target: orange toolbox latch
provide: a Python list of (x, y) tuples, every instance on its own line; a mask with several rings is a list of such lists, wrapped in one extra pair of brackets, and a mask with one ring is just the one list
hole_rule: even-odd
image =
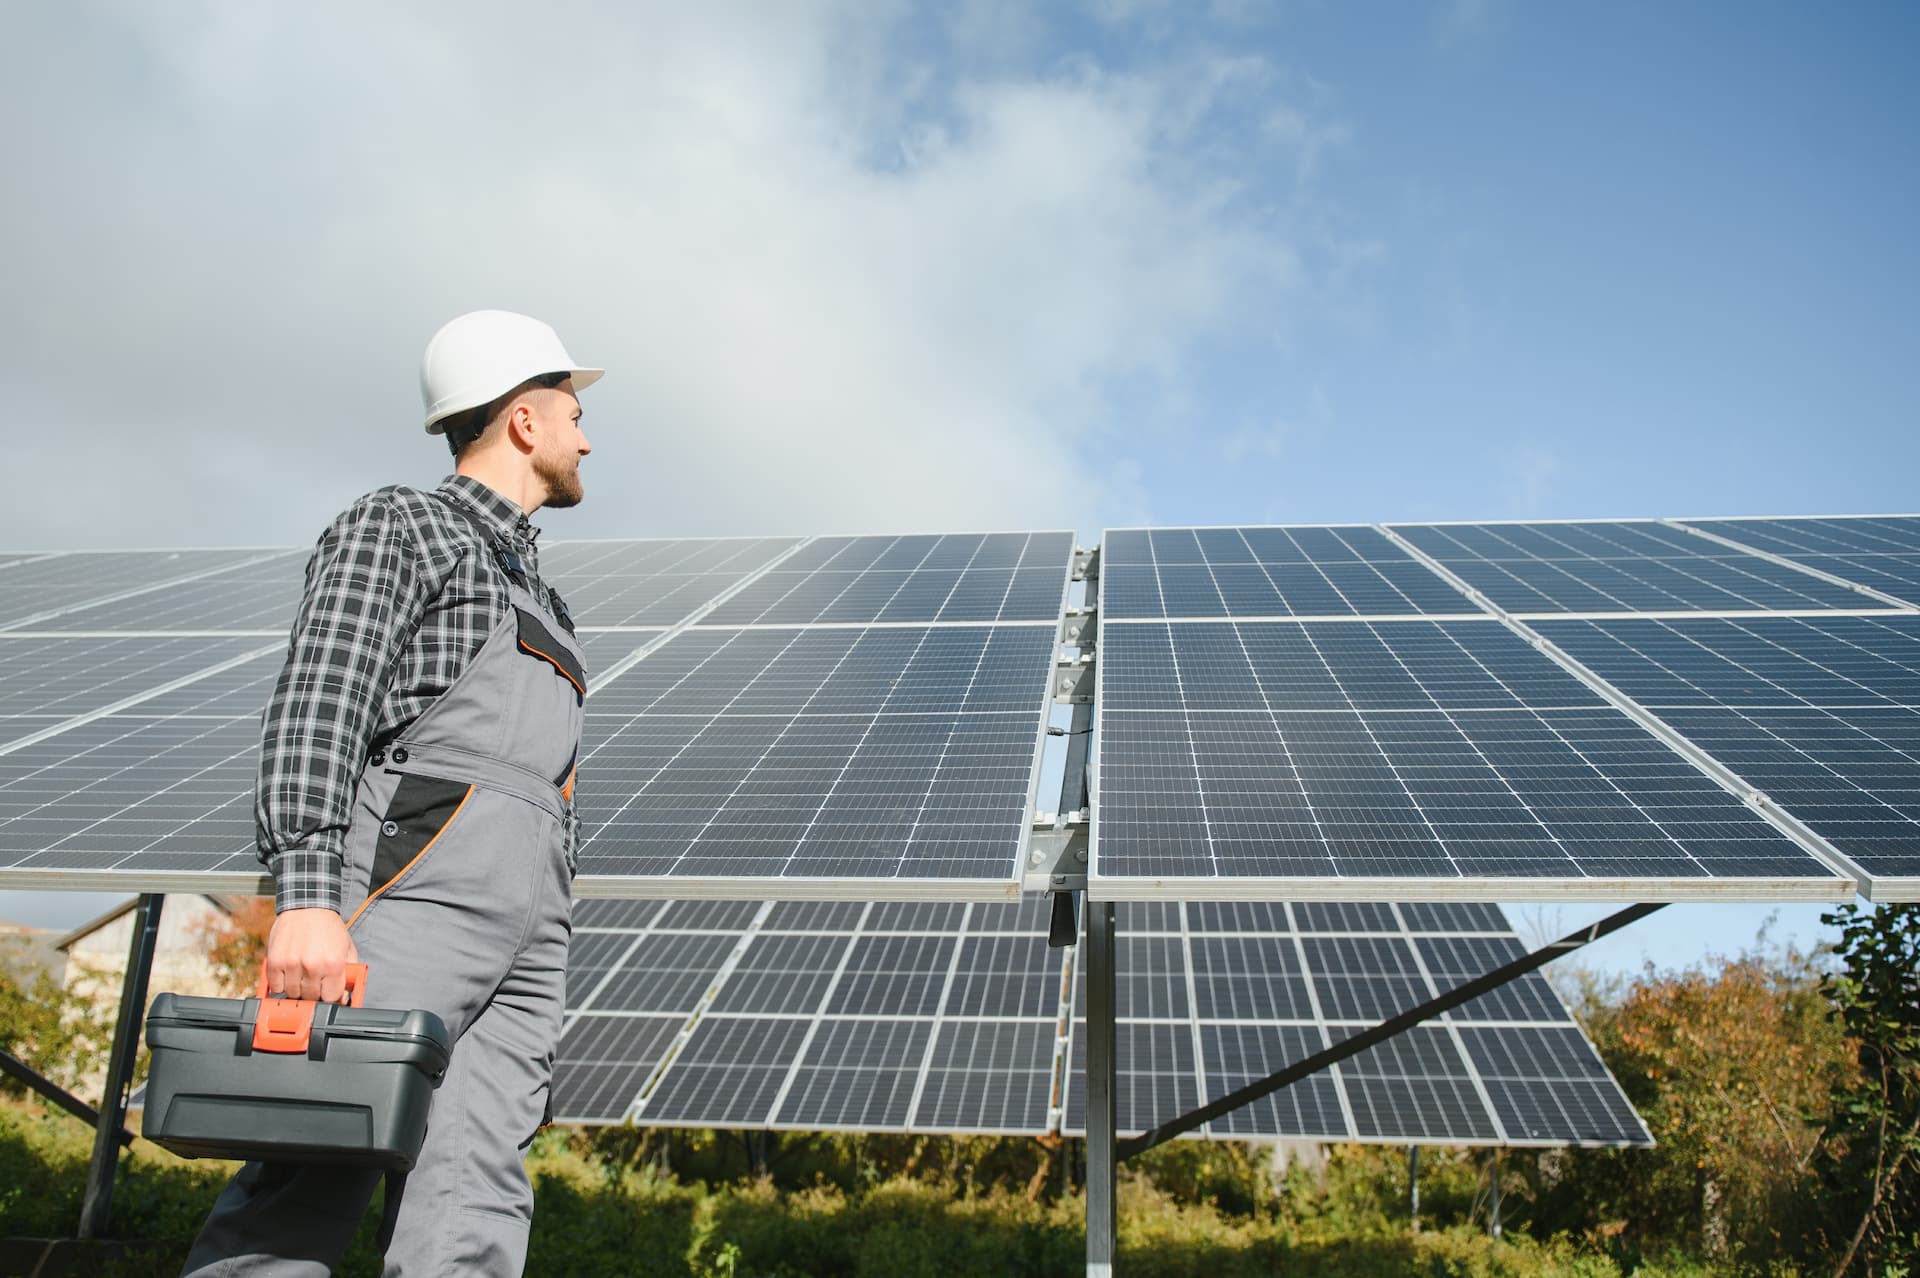
[[(306, 1053), (310, 1047), (312, 1023), (318, 1000), (269, 997), (267, 977), (263, 967), (257, 990), (259, 1005), (252, 1043), (254, 1050), (281, 1053)], [(346, 986), (347, 1006), (362, 1007), (367, 974), (367, 965), (355, 963), (346, 966)]]

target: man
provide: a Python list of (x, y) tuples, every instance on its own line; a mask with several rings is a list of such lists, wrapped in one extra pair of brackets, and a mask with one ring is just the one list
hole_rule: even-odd
[[(258, 848), (276, 880), (276, 912), (265, 963), (270, 993), (339, 1001), (348, 962), (367, 962), (370, 1005), (433, 1010), (456, 1038), (450, 1065), (433, 1101), (425, 1144), (411, 1173), (389, 1178), (381, 1234), (388, 1275), (520, 1273), (533, 1201), (523, 1156), (544, 1116), (563, 1004), (576, 833), (572, 797), (587, 675), (564, 603), (540, 580), (531, 511), (580, 502), (579, 461), (589, 453), (576, 393), (602, 374), (576, 365), (547, 324), (511, 312), (479, 311), (453, 319), (428, 342), (421, 375), (428, 433), (446, 435), (457, 473), (432, 492), (389, 486), (359, 499), (321, 536), (264, 726), (256, 812)], [(376, 1170), (248, 1163), (221, 1195), (185, 1266), (188, 1274), (324, 1275), (342, 1256), (381, 1176)]]

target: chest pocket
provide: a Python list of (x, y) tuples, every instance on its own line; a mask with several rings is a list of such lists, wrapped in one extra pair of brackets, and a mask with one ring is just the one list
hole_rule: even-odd
[(565, 678), (573, 687), (578, 701), (583, 702), (586, 691), (586, 675), (583, 665), (568, 647), (561, 643), (539, 616), (515, 605), (518, 647), (521, 652), (550, 664), (559, 676)]

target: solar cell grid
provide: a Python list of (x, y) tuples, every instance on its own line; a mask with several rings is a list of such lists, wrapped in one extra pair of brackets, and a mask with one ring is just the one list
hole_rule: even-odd
[(1555, 524), (1393, 525), (1393, 531), (1450, 570), (1499, 607), (1518, 614), (1706, 610), (1710, 611), (1856, 608), (1861, 595), (1808, 574), (1651, 520)]
[(288, 551), (237, 548), (169, 551), (62, 551), (0, 569), (0, 631), (47, 621), (88, 604), (101, 604), (136, 592), (148, 596), (201, 576), (255, 561), (293, 555)]
[(1063, 953), (1033, 944), (1037, 931), (1020, 936), (994, 935), (970, 935), (963, 941), (953, 971), (953, 981), (945, 1012), (948, 1017), (979, 1017), (999, 1019), (1054, 1018), (1058, 1015)]
[(680, 634), (630, 670), (594, 690), (583, 754), (583, 875), (632, 884), (637, 879), (724, 878), (748, 895), (774, 892), (769, 880), (956, 882), (970, 896), (1011, 880), (1025, 834), (1055, 637), (1049, 626), (921, 628), (696, 630)]
[(728, 538), (644, 541), (558, 542), (542, 548), (542, 573), (559, 588), (577, 620), (596, 626), (664, 626), (677, 624), (799, 543), (794, 538)]
[(575, 1020), (566, 1028), (556, 1052), (553, 1091), (562, 1121), (611, 1124), (622, 1119), (684, 1025), (684, 1017), (587, 1016)]
[[(640, 1122), (973, 1131), (1047, 1131), (1065, 969), (1076, 953), (1046, 947), (1043, 900), (1012, 906), (837, 902), (582, 902), (558, 1107), (569, 1121), (616, 1122), (632, 1108), (677, 1031), (690, 1025), (792, 1023), (809, 1033), (746, 1061), (676, 1054), (658, 1086), (670, 1099), (640, 1105)], [(1440, 904), (1419, 911), (1421, 953), (1440, 953), (1431, 986), (1421, 984), (1397, 907), (1374, 901), (1266, 906), (1248, 917), (1270, 935), (1201, 932), (1198, 921), (1249, 913), (1236, 905), (1162, 903), (1134, 913), (1143, 933), (1121, 934), (1120, 979), (1127, 1038), (1148, 1055), (1123, 1077), (1133, 1122), (1161, 1121), (1205, 1086), (1209, 1098), (1267, 1074), (1338, 1035), (1452, 984), (1445, 971), (1477, 976), (1476, 958), (1497, 963), (1518, 947), (1498, 910), (1488, 906)], [(1629, 1143), (1643, 1139), (1613, 1085), (1544, 985), (1544, 1001), (1506, 1004), (1518, 1018), (1456, 1010), (1449, 1021), (1517, 1035), (1501, 1068), (1513, 1096), (1489, 1088), (1496, 1107), (1543, 1104), (1532, 1092), (1561, 1076), (1584, 1080), (1557, 1122), (1607, 1114)], [(1317, 1076), (1213, 1127), (1217, 1134), (1349, 1136), (1338, 1071)], [(1351, 974), (1301, 963), (1302, 946), (1324, 963), (1345, 963), (1342, 945), (1400, 947), (1388, 983), (1356, 1020), (1331, 1020), (1312, 990)], [(1406, 1079), (1372, 1080), (1376, 1104), (1413, 1104)], [(638, 1056), (623, 1069), (606, 1044), (630, 1035)], [(1553, 1063), (1549, 1074), (1522, 1068), (1529, 1061)], [(1589, 1121), (1578, 1138), (1605, 1141)], [(1440, 1080), (1450, 1089), (1459, 1081), (1450, 1065)], [(1480, 931), (1461, 936), (1446, 930), (1457, 923)], [(905, 922), (921, 925), (914, 931), (879, 931)], [(1526, 1139), (1552, 1140), (1538, 1125)], [(672, 931), (669, 922), (713, 931)], [(1068, 1123), (1081, 1121), (1075, 1095)]]
[(887, 537), (819, 537), (714, 610), (701, 624), (720, 626), (884, 622), (1003, 622), (1057, 619), (1066, 566), (1071, 558), (1073, 534), (1060, 532)]
[(1031, 1022), (946, 1022), (940, 1026), (925, 1077), (915, 1125), (926, 1130), (1029, 1133), (1046, 1131), (1053, 1086), (1056, 1034), (1053, 1023)]
[[(1223, 935), (1194, 926), (1201, 917), (1223, 918), (1227, 904), (1173, 903), (1158, 935), (1116, 934), (1121, 1049), (1117, 1052), (1122, 1127), (1139, 1130), (1176, 1117), (1184, 1085), (1172, 1080), (1186, 1052), (1174, 1040), (1199, 1044), (1194, 1058), (1209, 1102), (1505, 961), (1520, 948), (1498, 908), (1478, 903), (1433, 903), (1414, 909), (1382, 902), (1259, 903), (1280, 915), (1256, 920), (1269, 935)], [(1213, 1134), (1313, 1136), (1403, 1141), (1492, 1140), (1549, 1143), (1546, 1124), (1507, 1127), (1505, 1112), (1567, 1072), (1605, 1070), (1548, 987), (1539, 982), (1505, 1003), (1484, 997), (1429, 1024), (1441, 1038), (1396, 1051), (1376, 1052), (1310, 1077), (1210, 1124)], [(1483, 1086), (1451, 1034), (1467, 1025), (1516, 1035), (1522, 1058), (1548, 1061), (1561, 1051), (1582, 1052), (1587, 1060), (1555, 1063), (1546, 1074), (1515, 1071), (1508, 1096)], [(1567, 1104), (1564, 1139), (1597, 1144), (1645, 1143), (1646, 1135), (1610, 1078), (1602, 1087)], [(1072, 1056), (1076, 1072), (1084, 1061), (1085, 982), (1076, 972)], [(1071, 1073), (1065, 1130), (1083, 1130), (1082, 1074)], [(1185, 985), (1191, 967), (1192, 1014), (1157, 991)], [(1127, 1054), (1136, 1048), (1150, 1053), (1144, 1067)], [(1525, 1040), (1546, 1035), (1555, 1042), (1533, 1046)]]
[(1454, 1143), (1495, 1141), (1503, 1135), (1480, 1096), (1471, 1073), (1449, 1030), (1421, 1025), (1359, 1054), (1340, 1065), (1342, 1080), (1357, 1130), (1363, 1138), (1401, 1143)]
[(777, 1113), (777, 1123), (813, 1129), (883, 1130), (904, 1127), (912, 1108), (916, 1082), (922, 1070), (931, 1025), (924, 1021), (854, 1021), (822, 1019)]
[[(1525, 948), (1511, 935), (1489, 936), (1424, 936), (1414, 939), (1415, 950), (1435, 989), (1442, 994), (1492, 969), (1522, 956)], [(1557, 1019), (1561, 1006), (1542, 976), (1531, 972), (1458, 1008), (1450, 1015), (1457, 1020), (1546, 1021)]]
[(582, 1010), (636, 1012), (688, 1015), (705, 995), (721, 967), (740, 940), (732, 933), (654, 933), (643, 937)]
[(1515, 1140), (1544, 1140), (1561, 1133), (1573, 1133), (1578, 1142), (1603, 1144), (1636, 1143), (1645, 1138), (1643, 1128), (1618, 1106), (1618, 1089), (1577, 1031), (1569, 1029), (1524, 1035), (1511, 1030), (1463, 1028), (1459, 1032), (1504, 1131)]
[(717, 1018), (702, 1019), (654, 1090), (645, 1098), (638, 1116), (653, 1124), (761, 1128), (769, 1126), (774, 1098), (790, 1071), (808, 1034), (809, 1022), (803, 1019)]
[(43, 879), (57, 886), (76, 887), (75, 872), (131, 870), (157, 886), (176, 874), (226, 875), (200, 881), (251, 888), (262, 880), (253, 853), (252, 805), (258, 733), (257, 719), (151, 719), (111, 716), (79, 725), (48, 739), (0, 755), (0, 867), (17, 886), (33, 886)]
[(141, 631), (242, 630), (284, 634), (293, 620), (303, 586), (305, 555), (289, 550), (258, 562), (243, 563), (184, 584), (67, 610), (43, 623), (74, 631), (132, 630)]
[(847, 969), (835, 988), (828, 1009), (829, 1013), (889, 1016), (935, 1016), (940, 1010), (941, 1000), (954, 959), (955, 939), (942, 936), (896, 935), (865, 935), (854, 941), (848, 956)]
[(576, 635), (583, 648), (591, 687), (595, 690), (603, 680), (603, 673), (618, 662), (657, 637), (662, 632), (658, 630), (636, 630), (598, 631), (582, 625)]
[(1781, 555), (1920, 553), (1920, 516), (1856, 516), (1852, 517), (1798, 517), (1746, 519), (1698, 519), (1682, 521), (1688, 525)]
[(1540, 623), (1542, 633), (1804, 822), (1867, 871), (1874, 900), (1920, 896), (1920, 617), (1891, 613), (1873, 617), (1703, 619), (1620, 619)]
[[(1320, 1029), (1310, 1025), (1203, 1024), (1200, 1028), (1203, 1055), (1207, 1063), (1205, 1083), (1209, 1098), (1223, 1096), (1267, 1077), (1323, 1049), (1326, 1045)], [(1223, 1116), (1210, 1125), (1214, 1132), (1230, 1136), (1262, 1136), (1279, 1132), (1300, 1138), (1345, 1139), (1355, 1130), (1345, 1110), (1338, 1083), (1333, 1072), (1322, 1071)]]
[(1493, 621), (1143, 624), (1108, 628), (1102, 647), (1092, 870), (1095, 893), (1212, 896), (1267, 880), (1295, 895), (1420, 896), (1444, 879), (1509, 880), (1503, 891), (1532, 894), (1548, 880), (1580, 879), (1585, 890), (1610, 895), (1684, 895), (1717, 879), (1804, 879), (1783, 889), (1832, 898), (1847, 886), (1755, 811), (1503, 625)]
[(1458, 591), (1371, 527), (1297, 527), (1190, 529), (1110, 530), (1104, 538), (1100, 606), (1103, 619), (1307, 616), (1326, 615), (1415, 615), (1477, 611)]
[[(234, 659), (260, 647), (259, 639), (231, 638), (72, 637), (66, 636), (0, 638), (0, 719), (24, 716), (55, 720), (93, 712)], [(0, 727), (0, 744), (45, 724)]]
[(761, 934), (747, 950), (711, 1007), (715, 1013), (774, 1014), (809, 1014), (816, 1011), (833, 982), (847, 948), (845, 939), (831, 935)]

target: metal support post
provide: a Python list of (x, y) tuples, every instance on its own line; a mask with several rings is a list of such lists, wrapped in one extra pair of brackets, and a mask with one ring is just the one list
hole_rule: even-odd
[(1115, 904), (1088, 900), (1085, 909), (1087, 932), (1083, 958), (1087, 991), (1086, 1116), (1087, 1200), (1086, 1237), (1088, 1278), (1111, 1278), (1117, 1246), (1116, 1158), (1117, 1099), (1116, 1094), (1115, 971)]
[(1411, 1230), (1415, 1233), (1419, 1232), (1419, 1146), (1410, 1144), (1408, 1151), (1409, 1198)]
[(1500, 1150), (1496, 1147), (1492, 1152), (1489, 1166), (1491, 1183), (1490, 1196), (1489, 1236), (1497, 1241), (1503, 1237), (1501, 1185), (1501, 1173)]
[(139, 1045), (150, 975), (164, 899), (160, 894), (143, 894), (134, 910), (127, 966), (101, 1103), (77, 1235), (82, 1240), (104, 1236), (108, 1225), (123, 1121)]

